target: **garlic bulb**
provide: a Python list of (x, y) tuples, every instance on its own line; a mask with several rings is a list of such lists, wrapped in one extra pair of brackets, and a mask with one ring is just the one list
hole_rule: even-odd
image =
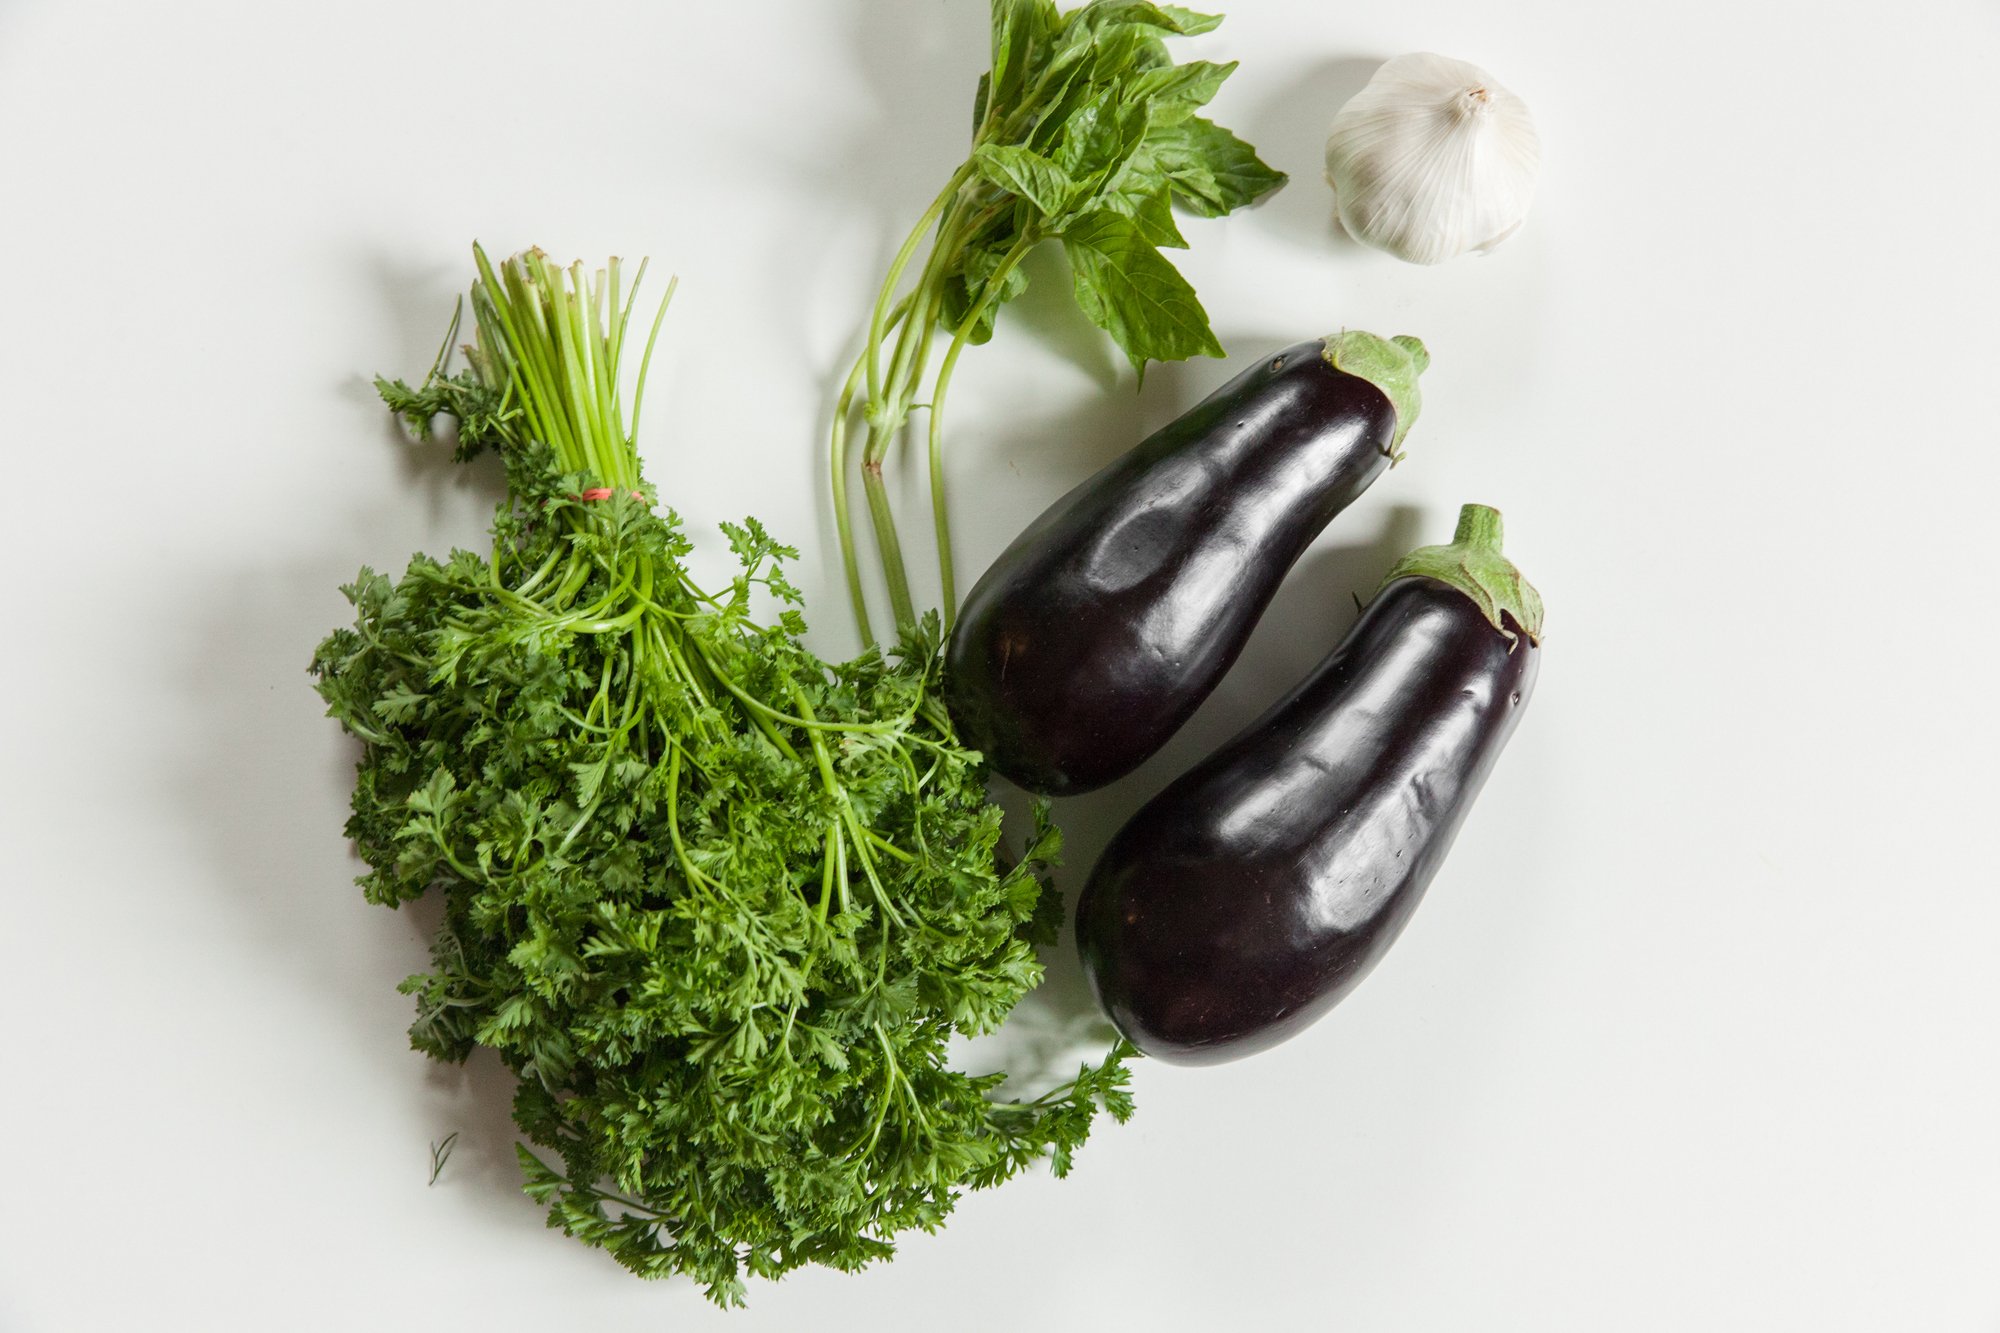
[(1539, 162), (1539, 141), (1526, 105), (1474, 65), (1434, 54), (1420, 52), (1388, 60), (1334, 118), (1327, 145), (1327, 179), (1334, 188), (1340, 220), (1353, 238), (1414, 263), (1433, 264), (1470, 250), (1487, 251), (1511, 234), (1527, 215)]

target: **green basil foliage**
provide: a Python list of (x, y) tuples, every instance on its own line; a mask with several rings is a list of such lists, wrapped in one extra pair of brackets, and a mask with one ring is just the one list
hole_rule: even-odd
[[(1221, 18), (1144, 0), (1098, 0), (1063, 14), (1051, 0), (992, 0), (992, 65), (977, 86), (970, 153), (908, 236), (877, 297), (863, 348), (836, 409), (831, 446), (834, 500), (851, 600), (865, 641), (873, 632), (847, 502), (847, 433), (857, 409), (866, 427), (862, 476), (894, 619), (899, 629), (916, 622), (916, 612), (882, 474), (896, 436), (917, 405), (929, 407), (931, 498), (947, 622), (957, 602), (941, 463), (943, 405), (962, 348), (990, 339), (998, 309), (1027, 288), (1022, 258), (1042, 240), (1058, 241), (1067, 255), (1075, 302), (1086, 317), (1111, 336), (1141, 376), (1149, 361), (1224, 355), (1193, 288), (1161, 251), (1186, 247), (1173, 209), (1214, 217), (1254, 202), (1286, 181), (1236, 135), (1198, 114), (1237, 66), (1198, 60), (1175, 64), (1166, 39), (1208, 32)], [(928, 357), (942, 333), (948, 346), (932, 378)]]
[[(1054, 939), (1061, 907), (1043, 879), (1060, 839), (1042, 816), (1023, 855), (1001, 856), (1001, 811), (987, 799), (979, 757), (959, 746), (938, 696), (939, 628), (935, 615), (913, 625), (892, 651), (832, 665), (808, 652), (783, 548), (754, 519), (724, 529), (742, 572), (714, 593), (687, 577), (688, 538), (642, 479), (617, 384), (632, 308), (615, 262), (592, 283), (532, 252), (494, 268), (479, 251), (470, 368), (450, 375), (444, 354), (422, 384), (377, 381), (385, 399), (427, 437), (438, 415), (456, 418), (461, 459), (491, 447), (504, 461), (509, 494), (494, 517), (491, 552), (414, 557), (400, 581), (365, 569), (346, 590), (357, 619), (321, 644), (311, 666), (330, 712), (362, 745), (348, 830), (370, 871), (359, 881), (371, 902), (443, 898), (431, 969), (403, 984), (417, 1002), (413, 1045), (444, 1062), (489, 1046), (520, 1077), (514, 1107), (528, 1189), (552, 1223), (645, 1276), (692, 1275), (719, 1304), (741, 1303), (745, 1275), (772, 1277), (808, 1263), (848, 1270), (891, 1255), (898, 1232), (938, 1227), (963, 1190), (998, 1183), (1043, 1157), (1062, 1175), (1100, 1112), (1129, 1115), (1125, 1045), (1035, 1101), (1003, 1101), (1000, 1074), (967, 1075), (946, 1063), (948, 1038), (992, 1031), (1041, 976), (1034, 945)], [(781, 608), (766, 624), (753, 601)]]

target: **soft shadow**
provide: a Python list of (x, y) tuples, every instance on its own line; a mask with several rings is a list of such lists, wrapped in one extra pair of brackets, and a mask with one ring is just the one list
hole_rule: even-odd
[[(458, 1133), (448, 1160), (431, 1184), (439, 1188), (458, 1188), (470, 1184), (499, 1196), (512, 1196), (520, 1200), (522, 1220), (540, 1228), (544, 1213), (521, 1194), (522, 1177), (515, 1145), (528, 1143), (512, 1119), (512, 1103), (518, 1080), (493, 1049), (478, 1045), (463, 1063), (451, 1064), (423, 1056), (424, 1084), (430, 1095), (429, 1116), (436, 1129), (431, 1141), (433, 1148), (450, 1134)], [(445, 907), (442, 894), (434, 892), (396, 909), (424, 954), (427, 972), (429, 946), (444, 921)], [(409, 1016), (414, 1022), (418, 1002), (408, 999)], [(533, 1144), (526, 1144), (540, 1154), (548, 1151)], [(358, 742), (348, 746), (359, 758)]]
[[(398, 918), (365, 902), (352, 879), (364, 869), (341, 831), (360, 747), (327, 718), (306, 669), (317, 644), (336, 627), (352, 623), (352, 610), (337, 591), (366, 563), (397, 576), (412, 553), (477, 544), (490, 508), (505, 494), (501, 470), (491, 457), (454, 465), (449, 428), (433, 441), (415, 441), (383, 407), (367, 374), (353, 373), (339, 379), (339, 398), (353, 408), (350, 448), (358, 459), (386, 449), (397, 459), (391, 486), (340, 516), (338, 549), (287, 551), (204, 571), (201, 600), (183, 609), (192, 629), (182, 658), (170, 665), (195, 722), (182, 764), (169, 775), (161, 799), (179, 812), (206, 858), (217, 899), (235, 931), (271, 962), (271, 977), (333, 1012), (354, 1016), (344, 1029), (354, 1049), (387, 1069), (411, 1058), (402, 1037), (415, 1007), (395, 986), (425, 963), (441, 905), (424, 901), (403, 907)], [(430, 367), (470, 273), (470, 262), (412, 266), (373, 250), (334, 256), (367, 288), (392, 329), (379, 361), (382, 373), (416, 382)], [(506, 1096), (493, 1084), (512, 1079), (494, 1060), (491, 1069), (432, 1070), (439, 1104), (410, 1127), (414, 1143), (462, 1130), (446, 1175), (503, 1178), (510, 1194), (520, 1189)]]
[[(404, 507), (412, 500), (419, 502), (425, 528), (442, 532), (468, 504), (486, 511), (502, 502), (506, 494), (504, 467), (490, 451), (460, 464), (451, 461), (456, 442), (455, 424), (449, 418), (439, 418), (433, 438), (419, 439), (384, 407), (370, 377), (357, 375), (343, 385), (343, 391), (358, 403), (365, 402), (379, 408), (379, 425), (372, 437), (366, 431), (357, 438), (357, 445), (394, 449), (399, 462), (396, 491), (385, 495), (385, 502)], [(471, 540), (472, 534), (462, 533), (459, 538), (446, 537), (432, 544), (440, 558), (450, 546)], [(403, 378), (414, 384), (429, 367), (428, 363)], [(398, 559), (392, 570), (399, 573), (403, 566)], [(394, 523), (399, 530), (407, 526), (405, 520)], [(356, 546), (357, 552), (377, 548)]]
[[(452, 331), (453, 315), (475, 276), (469, 250), (460, 262), (404, 263), (382, 249), (370, 249), (349, 257), (375, 289), (376, 302), (396, 330), (395, 347), (385, 350), (377, 370), (351, 373), (341, 381), (341, 395), (375, 420), (375, 430), (358, 432), (355, 448), (392, 448), (400, 463), (398, 492), (384, 495), (382, 505), (370, 511), (398, 531), (408, 527), (408, 510), (399, 508), (411, 496), (421, 499), (426, 528), (438, 529), (469, 500), (496, 506), (505, 496), (504, 468), (490, 452), (458, 466), (451, 461), (457, 438), (453, 420), (438, 418), (433, 439), (421, 439), (387, 410), (374, 383), (375, 375), (419, 385), (437, 360), (448, 331), (455, 332), (445, 368), (453, 373), (466, 367), (462, 348), (475, 339), (469, 305)], [(363, 518), (364, 531), (375, 522)]]
[[(849, 7), (843, 63), (847, 78), (869, 93), (867, 115), (852, 127), (846, 143), (790, 167), (814, 180), (825, 196), (859, 202), (860, 208), (834, 206), (838, 216), (867, 216), (874, 247), (867, 288), (872, 297), (903, 240), (970, 151), (973, 99), (979, 76), (987, 69), (988, 21), (983, 6), (899, 0), (869, 0)], [(794, 289), (814, 303), (827, 289), (819, 247), (803, 245), (785, 261), (799, 271)], [(829, 405), (860, 347), (865, 309), (855, 310), (856, 325), (823, 396)]]
[[(429, 369), (445, 337), (455, 307), (469, 289), (475, 270), (470, 245), (453, 258), (414, 262), (378, 245), (354, 250), (336, 258), (355, 269), (372, 290), (373, 303), (393, 330), (394, 342), (382, 348), (378, 373), (415, 382)], [(469, 308), (461, 321), (456, 343), (462, 344), (472, 339), (472, 321)], [(367, 388), (370, 403), (375, 401), (371, 375), (357, 375), (358, 381)]]
[(559, 1168), (553, 1151), (529, 1142), (513, 1121), (511, 1110), (518, 1080), (491, 1048), (479, 1047), (459, 1066), (427, 1061), (426, 1082), (437, 1106), (434, 1115), (441, 1128), (436, 1142), (455, 1131), (459, 1136), (433, 1184), (439, 1188), (471, 1186), (497, 1198), (512, 1198), (522, 1226), (543, 1227), (545, 1211), (522, 1194), (522, 1173), (516, 1147), (522, 1144)]
[(1361, 249), (1338, 222), (1333, 193), (1325, 178), (1326, 131), (1340, 108), (1363, 88), (1387, 57), (1349, 57), (1322, 60), (1279, 87), (1241, 116), (1237, 130), (1272, 165), (1290, 174), (1289, 184), (1248, 213), (1252, 225), (1262, 226), (1294, 243), (1322, 251), (1329, 247)]
[(1086, 373), (1107, 394), (1118, 390), (1129, 365), (1109, 336), (1085, 319), (1075, 303), (1072, 272), (1059, 244), (1047, 241), (1031, 250), (1022, 262), (1020, 271), (1028, 278), (1028, 289), (1003, 309), (1000, 320), (1012, 328), (1026, 331), (1060, 354), (1063, 359)]
[(929, 0), (867, 0), (848, 8), (846, 76), (870, 92), (870, 119), (857, 128), (846, 151), (827, 157), (828, 178), (881, 212), (897, 242), (969, 153), (976, 82), (989, 65), (989, 20), (985, 6)]
[[(281, 564), (270, 562), (207, 580), (216, 601), (189, 613), (201, 616), (203, 651), (177, 668), (203, 740), (174, 774), (163, 798), (178, 807), (201, 845), (229, 927), (271, 962), (269, 975), (333, 1012), (355, 1015), (346, 1032), (352, 1047), (387, 1070), (410, 1058), (403, 1036), (416, 1002), (395, 992), (404, 977), (427, 966), (428, 946), (442, 912), (442, 903), (423, 899), (391, 912), (366, 903), (352, 878), (364, 870), (341, 831), (360, 747), (327, 718), (305, 669), (317, 642), (351, 617), (333, 590), (354, 577), (368, 539), (358, 535), (354, 551)], [(409, 1127), (413, 1144), (461, 1130), (446, 1176), (496, 1181), (511, 1195), (520, 1192), (509, 1113), (512, 1079), (496, 1062), (478, 1057), (464, 1069), (432, 1065), (426, 1075), (435, 1105)], [(353, 525), (359, 535), (371, 525), (364, 516)]]
[[(212, 862), (245, 924), (289, 962), (288, 975), (328, 989), (339, 1004), (368, 1006), (410, 970), (356, 972), (353, 960), (332, 956), (315, 924), (364, 906), (351, 878), (362, 868), (350, 852), (334, 861), (328, 850), (349, 847), (339, 832), (347, 810), (324, 795), (348, 789), (360, 750), (327, 719), (306, 670), (315, 646), (337, 625), (351, 623), (351, 610), (337, 591), (365, 562), (397, 575), (415, 548), (440, 552), (453, 544), (447, 528), (468, 540), (484, 525), (479, 516), (505, 492), (495, 459), (454, 466), (449, 428), (433, 441), (416, 441), (383, 406), (368, 373), (353, 371), (338, 377), (339, 396), (354, 408), (351, 450), (358, 459), (386, 449), (398, 460), (393, 488), (341, 516), (341, 549), (268, 555), (210, 572), (200, 583), (210, 600), (186, 609), (199, 631), (177, 673), (200, 721), (203, 741), (165, 793), (208, 839)], [(347, 248), (324, 258), (351, 271), (391, 331), (380, 360), (381, 373), (417, 382), (430, 369), (471, 271), (470, 260), (411, 264), (380, 248)], [(420, 516), (412, 517), (411, 498), (421, 501)]]
[[(1026, 391), (1009, 401), (1007, 411), (960, 423), (952, 436), (954, 483), (962, 494), (987, 496), (1021, 515), (1021, 526), (1068, 490), (1197, 404), (1261, 358), (1300, 340), (1294, 335), (1254, 332), (1217, 334), (1231, 355), (1225, 360), (1204, 357), (1148, 365), (1143, 383), (1136, 384), (1109, 338), (1085, 322), (1070, 302), (1068, 313), (1083, 332), (1068, 334), (1110, 368), (1105, 376), (1086, 366), (1104, 389), (1081, 400), (1048, 400)], [(958, 574), (964, 589), (984, 570), (983, 562), (961, 558)], [(1067, 286), (1067, 269), (1056, 254), (1057, 278)], [(1092, 354), (1064, 351), (1074, 361), (1087, 361)]]

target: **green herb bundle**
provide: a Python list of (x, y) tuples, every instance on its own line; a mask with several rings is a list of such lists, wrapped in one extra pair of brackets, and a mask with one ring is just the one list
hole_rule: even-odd
[[(992, 64), (977, 86), (971, 152), (920, 218), (892, 262), (871, 313), (865, 343), (838, 402), (830, 439), (833, 498), (850, 596), (865, 643), (874, 639), (848, 502), (848, 433), (858, 408), (867, 430), (860, 463), (871, 522), (898, 631), (915, 623), (916, 613), (882, 468), (913, 407), (927, 403), (930, 493), (947, 625), (957, 603), (942, 453), (942, 423), (949, 386), (963, 347), (989, 340), (999, 307), (1027, 289), (1021, 261), (1041, 240), (1059, 240), (1069, 261), (1075, 300), (1086, 317), (1110, 334), (1142, 376), (1147, 361), (1224, 354), (1193, 289), (1160, 250), (1187, 246), (1173, 218), (1175, 204), (1201, 216), (1218, 216), (1253, 202), (1286, 181), (1237, 136), (1197, 114), (1236, 67), (1202, 60), (1175, 65), (1164, 38), (1209, 32), (1222, 18), (1143, 0), (1098, 0), (1065, 14), (1050, 0), (992, 0)], [(929, 375), (929, 356), (941, 333), (949, 339), (934, 376)], [(924, 259), (913, 282), (904, 281), (921, 252)]]
[[(741, 1303), (745, 1273), (770, 1277), (808, 1263), (849, 1270), (890, 1255), (899, 1231), (936, 1228), (964, 1188), (991, 1185), (1046, 1156), (1061, 1175), (1100, 1111), (1129, 1115), (1123, 1045), (1055, 1091), (1026, 1104), (996, 1100), (1002, 1078), (950, 1069), (946, 1041), (994, 1029), (1041, 976), (1033, 944), (1053, 938), (1061, 909), (1041, 878), (1060, 841), (1047, 822), (1011, 864), (1000, 858), (1001, 810), (987, 800), (978, 756), (959, 746), (937, 696), (938, 620), (915, 623), (894, 650), (831, 666), (808, 652), (782, 548), (753, 520), (724, 528), (742, 571), (724, 592), (697, 588), (682, 564), (691, 547), (674, 515), (656, 513), (633, 446), (645, 365), (627, 425), (618, 381), (633, 309), (615, 261), (592, 282), (531, 252), (494, 268), (478, 250), (469, 369), (447, 373), (450, 344), (420, 386), (378, 380), (383, 397), (426, 437), (439, 414), (457, 419), (460, 459), (492, 447), (504, 461), (509, 495), (495, 515), (490, 555), (415, 556), (400, 581), (366, 569), (346, 590), (358, 620), (321, 644), (311, 665), (330, 714), (363, 744), (348, 830), (370, 870), (360, 881), (369, 899), (392, 907), (434, 892), (444, 900), (431, 970), (404, 983), (419, 1003), (413, 1045), (446, 1062), (490, 1046), (520, 1078), (515, 1107), (528, 1192), (548, 1207), (550, 1222), (646, 1276), (691, 1274), (719, 1304)], [(784, 609), (770, 625), (752, 618), (752, 599), (766, 594)]]

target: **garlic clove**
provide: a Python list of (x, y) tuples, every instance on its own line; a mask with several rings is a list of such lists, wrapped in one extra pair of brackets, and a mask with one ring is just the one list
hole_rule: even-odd
[(1539, 161), (1539, 139), (1525, 103), (1475, 65), (1431, 53), (1415, 53), (1388, 60), (1334, 118), (1327, 143), (1327, 175), (1343, 225), (1355, 239), (1415, 263), (1434, 264), (1466, 252), (1491, 250), (1518, 229), (1531, 204)]

